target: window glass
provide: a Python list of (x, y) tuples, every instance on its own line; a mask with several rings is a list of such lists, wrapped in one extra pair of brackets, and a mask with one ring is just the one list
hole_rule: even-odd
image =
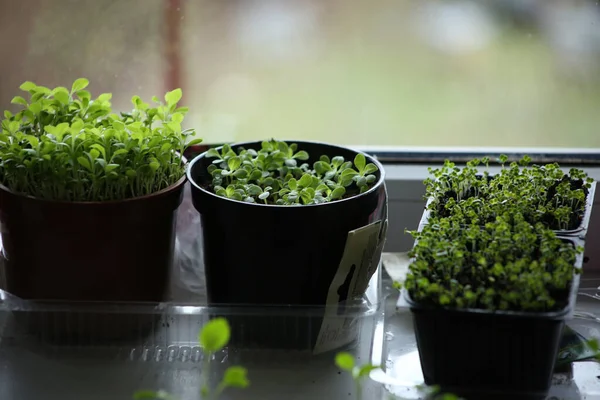
[(418, 1), (384, 0), (370, 1), (320, 0), (31, 0), (23, 1), (0, 1), (0, 41), (3, 52), (0, 77), (0, 106), (5, 110), (25, 79), (46, 86), (68, 86), (75, 78), (88, 77), (93, 94), (112, 91), (115, 108), (126, 110), (134, 93), (147, 99), (179, 86), (190, 109), (185, 125), (197, 128), (200, 136), (213, 143), (274, 137), (322, 140), (351, 145), (392, 146), (502, 146), (600, 148), (600, 10), (596, 1), (572, 0), (422, 0)]

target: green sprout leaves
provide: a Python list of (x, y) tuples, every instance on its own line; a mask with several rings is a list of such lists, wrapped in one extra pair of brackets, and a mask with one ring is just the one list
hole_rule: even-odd
[[(201, 391), (201, 398), (208, 400), (217, 400), (225, 389), (230, 388), (238, 388), (242, 389), (248, 387), (250, 383), (247, 376), (247, 370), (240, 366), (231, 366), (226, 369), (221, 380), (213, 389), (209, 383), (210, 372), (211, 366), (215, 353), (222, 351), (229, 342), (231, 335), (230, 327), (228, 321), (224, 318), (218, 317), (211, 320), (203, 326), (198, 335), (198, 339), (203, 351), (204, 355), (203, 359), (204, 363), (202, 374), (204, 381)], [(138, 391), (134, 396), (134, 400), (177, 400), (166, 391)]]
[(29, 96), (17, 96), (11, 101), (22, 108), (16, 115), (6, 110), (0, 126), (0, 182), (13, 191), (42, 199), (65, 201), (102, 201), (119, 200), (147, 195), (169, 187), (181, 179), (185, 171), (182, 154), (189, 145), (199, 143), (201, 139), (189, 140), (195, 131), (182, 129), (182, 123), (188, 108), (177, 106), (183, 92), (179, 89), (166, 93), (164, 103), (157, 100), (153, 106), (146, 103), (138, 96), (132, 96), (133, 111), (116, 113), (112, 109), (110, 92), (94, 98), (87, 89), (90, 83), (87, 79), (81, 78), (74, 81), (70, 89), (59, 87), (52, 89), (27, 81), (19, 87)]
[(346, 352), (341, 352), (337, 354), (336, 355), (335, 360), (335, 364), (341, 369), (348, 372), (352, 372), (355, 366), (355, 362), (354, 357), (350, 354)]
[(223, 379), (223, 385), (226, 387), (241, 388), (245, 388), (249, 385), (249, 381), (247, 377), (247, 371), (245, 368), (237, 366), (233, 366), (228, 368), (225, 372)]
[(452, 215), (461, 217), (466, 225), (472, 223), (483, 225), (487, 222), (493, 222), (497, 217), (508, 218), (515, 213), (523, 215), (527, 221), (533, 224), (541, 221), (546, 227), (556, 230), (565, 230), (576, 229), (581, 222), (586, 206), (586, 197), (592, 181), (583, 171), (572, 168), (567, 175), (559, 168), (558, 164), (538, 165), (530, 165), (532, 159), (526, 155), (519, 161), (506, 166), (507, 156), (501, 156), (499, 160), (503, 167), (498, 175), (490, 176), (487, 170), (482, 173), (476, 167), (482, 163), (488, 165), (488, 159), (476, 159), (469, 162), (466, 167), (460, 168), (448, 161), (440, 169), (429, 169), (434, 178), (425, 180), (426, 197), (433, 200), (427, 205), (431, 213), (430, 217), (432, 221)]
[(576, 228), (579, 224), (585, 208), (587, 195), (592, 181), (582, 170), (572, 169), (566, 175), (557, 164), (533, 165), (529, 156), (507, 165), (508, 157), (502, 156), (498, 159), (502, 166), (501, 172), (493, 177), (486, 171), (480, 173), (477, 168), (480, 164), (489, 165), (489, 159), (473, 159), (462, 169), (448, 161), (440, 169), (429, 169), (434, 178), (426, 179), (429, 216), (428, 223), (418, 232), (410, 232), (415, 238), (415, 245), (409, 254), (412, 258), (407, 278), (403, 285), (415, 301), (441, 307), (541, 312), (561, 310), (567, 305), (573, 276), (581, 272), (575, 260), (584, 250), (558, 237), (556, 231)]
[(310, 158), (308, 152), (297, 149), (297, 145), (274, 140), (262, 142), (260, 150), (240, 149), (236, 152), (228, 145), (223, 146), (220, 151), (216, 149), (209, 149), (205, 157), (214, 159), (208, 169), (212, 177), (212, 188), (216, 194), (230, 199), (252, 203), (283, 205), (306, 205), (326, 203), (364, 192), (371, 188), (376, 181), (378, 168), (375, 164), (366, 162), (366, 157), (362, 154), (356, 155), (354, 162), (346, 161), (340, 156), (330, 158), (324, 155), (311, 165), (307, 162)]
[(369, 376), (370, 372), (381, 367), (371, 364), (357, 365), (353, 355), (347, 352), (338, 352), (335, 357), (335, 363), (338, 368), (351, 374), (355, 384), (356, 396), (354, 397), (358, 400), (362, 398), (362, 383), (363, 379)]
[(567, 305), (573, 275), (581, 272), (575, 261), (583, 249), (559, 238), (553, 229), (572, 229), (578, 225), (591, 181), (583, 171), (572, 169), (568, 175), (564, 174), (557, 164), (530, 166), (531, 159), (526, 156), (506, 167), (507, 157), (503, 156), (499, 159), (503, 166), (501, 172), (494, 176), (479, 173), (477, 166), (482, 163), (488, 165), (488, 159), (472, 160), (462, 169), (447, 161), (441, 169), (430, 169), (434, 179), (426, 180), (430, 217), (420, 232), (411, 232), (415, 239), (415, 245), (409, 254), (412, 259), (404, 286), (415, 301), (441, 307), (541, 312), (561, 310)]
[(199, 342), (205, 352), (214, 353), (223, 349), (229, 341), (230, 337), (230, 328), (226, 318), (216, 318), (208, 322), (199, 333)]
[(417, 242), (409, 254), (413, 258), (404, 286), (415, 301), (445, 307), (524, 311), (551, 311), (563, 309), (568, 302), (570, 286), (574, 274), (581, 271), (574, 266), (577, 255), (583, 250), (562, 240), (540, 223), (534, 226), (521, 219), (511, 224), (501, 219), (487, 224), (482, 228), (476, 225), (464, 226), (460, 219), (446, 218), (436, 223), (424, 226), (421, 232), (412, 232)]
[(249, 381), (247, 377), (247, 370), (239, 366), (231, 366), (225, 372), (223, 378), (214, 391), (210, 391), (208, 380), (210, 365), (210, 361), (215, 353), (220, 351), (228, 344), (231, 334), (229, 324), (225, 318), (219, 317), (211, 320), (203, 327), (198, 336), (200, 344), (204, 350), (205, 372), (204, 370), (205, 383), (202, 389), (202, 395), (210, 399), (217, 399), (226, 388), (244, 388), (249, 385)]
[(339, 368), (352, 374), (353, 379), (357, 380), (368, 376), (370, 372), (381, 367), (370, 364), (366, 364), (361, 366), (356, 365), (354, 357), (350, 353), (344, 352), (336, 353), (335, 362)]

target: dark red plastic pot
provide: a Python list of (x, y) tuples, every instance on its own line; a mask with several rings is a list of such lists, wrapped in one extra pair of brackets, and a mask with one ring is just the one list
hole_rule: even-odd
[[(343, 255), (349, 232), (387, 217), (387, 201), (382, 164), (366, 154), (367, 161), (378, 166), (377, 180), (374, 186), (367, 192), (338, 201), (318, 205), (298, 206), (286, 206), (268, 205), (231, 200), (214, 194), (210, 188), (212, 178), (206, 169), (214, 159), (207, 159), (203, 153), (191, 161), (187, 176), (191, 183), (193, 203), (201, 216), (204, 262), (208, 299), (210, 304), (324, 306), (326, 302), (329, 290)], [(298, 141), (289, 141), (298, 144), (298, 150), (306, 150), (312, 158), (306, 162), (313, 163), (322, 155), (342, 156), (347, 160), (353, 160), (357, 152), (353, 150), (328, 144)], [(287, 327), (259, 333), (274, 339), (288, 331)], [(262, 142), (250, 142), (232, 145), (234, 149), (241, 147), (259, 150)], [(249, 324), (244, 324), (245, 336), (249, 341)], [(339, 301), (347, 300), (341, 290)]]
[(107, 302), (160, 302), (165, 299), (174, 255), (176, 212), (181, 202), (186, 178), (184, 175), (177, 183), (162, 191), (146, 196), (122, 201), (100, 202), (59, 202), (42, 200), (14, 193), (0, 185), (0, 211), (1, 233), (6, 283), (5, 290), (20, 298), (28, 300), (56, 300), (72, 302), (98, 301)]

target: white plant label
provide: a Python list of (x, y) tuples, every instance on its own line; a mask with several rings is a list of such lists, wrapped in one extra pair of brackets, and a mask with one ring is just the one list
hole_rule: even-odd
[(387, 215), (384, 221), (380, 220), (368, 225), (349, 232), (347, 238), (344, 252), (336, 274), (330, 286), (327, 299), (327, 308), (313, 352), (317, 354), (333, 350), (352, 342), (357, 336), (359, 332), (359, 318), (355, 316), (343, 317), (346, 313), (346, 299), (354, 299), (365, 293), (371, 278), (379, 266), (386, 236), (387, 226)]

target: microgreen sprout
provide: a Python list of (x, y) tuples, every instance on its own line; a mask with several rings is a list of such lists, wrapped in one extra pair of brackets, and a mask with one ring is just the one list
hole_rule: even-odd
[(133, 108), (131, 112), (114, 113), (111, 107), (111, 93), (104, 93), (95, 98), (86, 89), (89, 83), (87, 79), (76, 79), (69, 90), (63, 86), (52, 89), (29, 82), (22, 83), (20, 89), (28, 94), (27, 98), (17, 95), (11, 101), (23, 108), (15, 114), (5, 110), (0, 131), (0, 183), (12, 191), (42, 199), (62, 201), (102, 201), (119, 200), (151, 194), (171, 186), (184, 176), (185, 168), (182, 155), (187, 146), (199, 143), (201, 139), (187, 140), (195, 132), (191, 129), (183, 130), (181, 125), (188, 108), (177, 106), (182, 96), (182, 89), (176, 89), (165, 94), (163, 101), (153, 97), (154, 107), (145, 102), (138, 96), (132, 96)]
[[(231, 333), (229, 324), (225, 318), (219, 317), (213, 319), (203, 326), (199, 334), (198, 339), (203, 351), (203, 359), (204, 363), (202, 372), (204, 381), (201, 390), (201, 398), (207, 400), (217, 400), (225, 389), (230, 388), (246, 388), (250, 383), (247, 377), (247, 370), (240, 366), (231, 366), (226, 369), (221, 380), (215, 388), (211, 388), (209, 382), (211, 362), (214, 358), (215, 354), (221, 351), (229, 342)], [(165, 391), (139, 391), (134, 396), (134, 400), (177, 400)]]
[(522, 216), (516, 215), (512, 224), (502, 219), (488, 223), (482, 228), (477, 225), (463, 225), (460, 218), (449, 217), (425, 226), (421, 232), (411, 232), (417, 241), (409, 254), (413, 258), (404, 285), (414, 301), (446, 307), (525, 311), (551, 311), (563, 309), (568, 304), (570, 287), (574, 274), (581, 272), (575, 265), (576, 256), (584, 250), (558, 238), (553, 231), (544, 227), (542, 223), (532, 225), (525, 221)]
[[(487, 170), (489, 159), (474, 159), (467, 163), (466, 167), (460, 168), (450, 161), (446, 161), (440, 169), (429, 169), (434, 178), (425, 179), (426, 197), (432, 199), (428, 206), (431, 222), (452, 215), (461, 217), (465, 224), (476, 224), (483, 225), (500, 217), (510, 220), (514, 214), (518, 213), (524, 216), (527, 221), (533, 224), (540, 222), (553, 230), (565, 230), (576, 229), (580, 223), (585, 211), (587, 194), (593, 180), (583, 171), (572, 167), (567, 174), (556, 163), (545, 165), (531, 165), (531, 158), (523, 155), (522, 160), (505, 165), (508, 159), (505, 155), (499, 158), (502, 167), (499, 173), (492, 176)], [(477, 168), (483, 164), (486, 168), (481, 174)]]
[(354, 356), (347, 352), (338, 352), (335, 357), (335, 364), (341, 369), (350, 373), (355, 385), (356, 394), (355, 399), (358, 400), (362, 399), (362, 383), (365, 377), (369, 376), (370, 372), (381, 367), (371, 364), (365, 364), (361, 366), (357, 365)]
[(252, 203), (283, 205), (305, 205), (326, 203), (365, 192), (376, 182), (378, 168), (374, 163), (367, 163), (366, 157), (359, 152), (351, 162), (340, 156), (331, 157), (323, 155), (311, 165), (307, 161), (311, 158), (305, 150), (298, 150), (297, 144), (291, 144), (273, 139), (262, 143), (260, 150), (239, 148), (237, 152), (228, 145), (224, 145), (221, 150), (210, 149), (205, 157), (214, 159), (208, 170), (212, 177), (212, 188), (216, 194), (230, 199)]

